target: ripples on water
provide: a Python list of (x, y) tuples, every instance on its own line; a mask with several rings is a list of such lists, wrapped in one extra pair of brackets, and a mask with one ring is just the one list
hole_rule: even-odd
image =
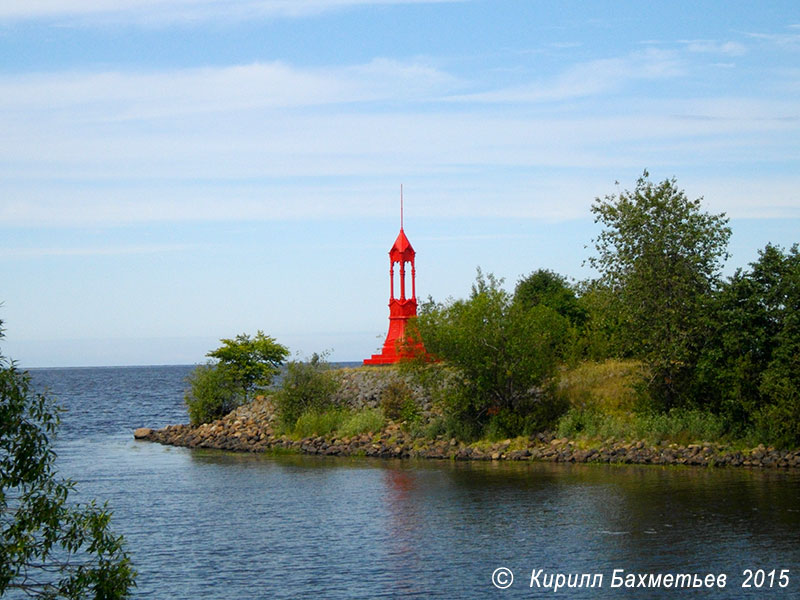
[[(610, 589), (611, 571), (727, 573), (729, 586), (720, 593), (696, 592), (695, 597), (800, 598), (800, 478), (797, 474), (766, 471), (578, 465), (425, 462), (283, 456), (274, 457), (188, 450), (132, 441), (133, 427), (159, 427), (188, 420), (182, 402), (184, 380), (191, 366), (81, 369), (45, 369), (32, 371), (37, 387), (50, 389), (66, 409), (56, 446), (61, 474), (78, 481), (78, 498), (108, 500), (114, 512), (113, 529), (125, 536), (139, 576), (135, 597), (160, 599), (321, 598), (531, 598), (553, 593), (528, 588), (532, 568), (564, 573), (604, 573), (603, 589), (560, 591), (569, 598), (677, 598), (692, 591)], [(741, 590), (744, 568), (791, 569), (791, 584), (787, 590)], [(503, 592), (491, 587), (491, 571), (502, 565), (512, 569), (517, 581)]]

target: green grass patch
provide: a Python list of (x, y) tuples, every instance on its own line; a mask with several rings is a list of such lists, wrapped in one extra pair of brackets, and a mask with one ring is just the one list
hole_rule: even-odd
[(381, 409), (368, 409), (352, 413), (342, 422), (338, 429), (339, 436), (350, 437), (367, 433), (374, 433), (382, 430), (385, 423), (385, 418)]
[(366, 433), (375, 433), (381, 431), (385, 423), (385, 419), (380, 409), (366, 409), (359, 411), (351, 411), (338, 408), (324, 411), (306, 411), (299, 417), (290, 433), (294, 438), (301, 438), (322, 436), (349, 437)]
[(667, 413), (623, 414), (618, 412), (602, 413), (596, 410), (572, 408), (559, 420), (557, 431), (558, 436), (576, 439), (603, 439), (614, 438), (620, 440), (644, 440), (650, 443), (670, 442), (681, 444), (722, 441), (726, 431), (726, 425), (723, 418), (704, 411), (687, 409), (673, 409)]
[(332, 409), (324, 412), (310, 411), (304, 412), (296, 421), (293, 431), (294, 435), (301, 438), (319, 436), (327, 436), (338, 430), (348, 416), (348, 412), (337, 409)]

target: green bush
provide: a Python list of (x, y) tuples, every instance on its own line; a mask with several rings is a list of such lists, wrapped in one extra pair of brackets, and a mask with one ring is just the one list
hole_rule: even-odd
[(325, 361), (325, 355), (315, 354), (308, 360), (303, 362), (299, 361), (290, 361), (287, 365), (287, 369), (280, 390), (275, 394), (274, 398), (281, 425), (287, 431), (293, 430), (299, 418), (305, 413), (324, 413), (334, 407), (333, 395), (340, 384), (331, 376), (329, 364)]
[(194, 425), (207, 423), (224, 416), (245, 402), (245, 393), (233, 374), (223, 364), (205, 364), (195, 368), (187, 379), (189, 386), (184, 398), (187, 406), (190, 422)]
[[(502, 281), (490, 275), (484, 276), (479, 270), (470, 298), (441, 304), (425, 303), (412, 327), (416, 326), (429, 352), (448, 366), (455, 375), (444, 382), (448, 389), (447, 394), (439, 394), (446, 414), (458, 421), (450, 428), (454, 436), (464, 439), (479, 437), (494, 416), (501, 415), (501, 428), (511, 436), (519, 435), (523, 429), (546, 426), (546, 415), (558, 413), (557, 407), (550, 395), (542, 393), (563, 355), (570, 338), (570, 322), (553, 309), (541, 304), (529, 307), (514, 301), (513, 296), (501, 288)], [(432, 368), (421, 364), (420, 372), (431, 374)]]
[(322, 412), (311, 410), (302, 414), (296, 419), (293, 430), (294, 435), (301, 438), (319, 436), (326, 436), (331, 434), (338, 430), (348, 417), (348, 412), (337, 409), (333, 409)]
[(414, 398), (413, 392), (406, 382), (397, 380), (389, 383), (384, 389), (381, 394), (381, 407), (386, 418), (395, 421), (400, 421), (413, 422), (420, 418), (420, 410), (418, 405)]
[(376, 433), (382, 430), (385, 423), (384, 415), (380, 409), (366, 409), (361, 411), (353, 412), (339, 408), (333, 408), (324, 411), (310, 410), (305, 412), (298, 417), (291, 432), (296, 437), (301, 438), (323, 436), (351, 437), (365, 433)]

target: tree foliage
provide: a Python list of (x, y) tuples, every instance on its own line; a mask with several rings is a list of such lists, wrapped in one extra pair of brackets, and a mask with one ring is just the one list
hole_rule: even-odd
[(269, 336), (259, 330), (253, 338), (246, 334), (237, 335), (235, 339), (222, 339), (222, 346), (208, 353), (207, 356), (219, 360), (219, 366), (225, 370), (227, 375), (242, 389), (245, 399), (250, 399), (257, 389), (269, 386), (289, 353), (288, 349)]
[(14, 363), (0, 357), (0, 530), (0, 597), (10, 590), (19, 590), (29, 597), (79, 599), (119, 599), (128, 597), (135, 577), (122, 537), (113, 535), (109, 527), (111, 515), (106, 506), (72, 504), (68, 498), (75, 484), (57, 477), (51, 441), (59, 425), (57, 409), (51, 399), (32, 390), (29, 374), (18, 371)]
[(502, 281), (489, 274), (485, 276), (479, 270), (469, 298), (465, 300), (451, 300), (443, 304), (425, 303), (415, 324), (429, 352), (457, 373), (459, 384), (445, 397), (446, 409), (464, 428), (462, 433), (465, 437), (482, 433), (489, 425), (500, 435), (514, 435), (542, 427), (555, 416), (554, 409), (542, 388), (555, 369), (568, 335), (569, 322), (553, 309), (541, 304), (529, 308), (513, 301), (513, 297), (501, 287)]
[(720, 269), (727, 257), (727, 243), (731, 232), (724, 215), (713, 215), (702, 211), (701, 199), (689, 200), (673, 179), (652, 183), (646, 170), (633, 191), (625, 191), (595, 201), (591, 211), (605, 228), (594, 241), (597, 254), (589, 259), (589, 264), (600, 272), (600, 282), (617, 296), (624, 342), (633, 354), (646, 362), (652, 373), (650, 388), (653, 396), (664, 409), (685, 402), (704, 321), (705, 303), (718, 284)]
[(800, 317), (800, 256), (796, 245), (788, 253), (773, 245), (766, 245), (748, 271), (738, 270), (712, 299), (708, 329), (697, 366), (694, 396), (702, 401), (706, 407), (727, 417), (733, 428), (743, 429), (755, 425), (761, 439), (783, 445), (800, 445), (800, 362)]
[(579, 302), (574, 289), (564, 277), (550, 270), (540, 269), (519, 280), (515, 289), (514, 300), (526, 308), (531, 308), (541, 305), (549, 307), (570, 321), (573, 326), (580, 327), (585, 323), (587, 316), (587, 311)]
[(268, 387), (279, 372), (283, 361), (289, 352), (287, 348), (259, 330), (254, 338), (246, 334), (237, 335), (235, 339), (221, 339), (223, 345), (206, 355), (218, 361), (196, 367), (187, 379), (189, 386), (184, 397), (191, 423), (195, 425), (209, 422), (222, 417), (239, 406), (252, 400), (257, 391)]
[(215, 364), (198, 365), (187, 378), (188, 388), (184, 397), (191, 424), (196, 425), (207, 423), (224, 416), (236, 408), (245, 403), (245, 396), (242, 387), (228, 368)]

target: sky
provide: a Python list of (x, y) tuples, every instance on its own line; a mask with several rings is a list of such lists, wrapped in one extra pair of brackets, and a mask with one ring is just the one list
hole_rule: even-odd
[(788, 248), (800, 238), (800, 3), (789, 1), (678, 1), (670, 2), (486, 0), (4, 0), (0, 9), (0, 314), (6, 332), (0, 351), (26, 367), (201, 363), (222, 338), (262, 330), (290, 348), (293, 358), (327, 350), (334, 361), (360, 361), (379, 349), (388, 329), (389, 250), (399, 230), (400, 185), (404, 193), (404, 229), (417, 253), (417, 296), (442, 300), (467, 296), (477, 268), (504, 278), (508, 289), (534, 269), (548, 268), (577, 281), (593, 275), (584, 264), (598, 230), (590, 211), (594, 199), (632, 188), (646, 168), (654, 182), (669, 178), (711, 213), (727, 213), (733, 231), (727, 273), (753, 262), (767, 242)]

